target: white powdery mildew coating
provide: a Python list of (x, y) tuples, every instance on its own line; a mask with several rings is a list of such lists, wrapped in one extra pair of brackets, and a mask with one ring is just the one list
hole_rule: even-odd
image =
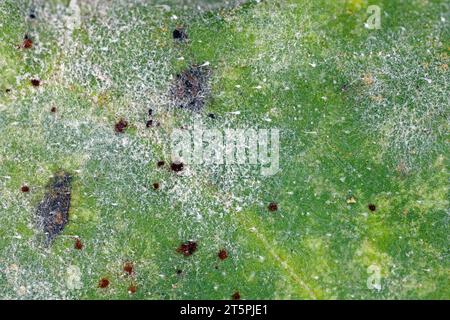
[[(40, 18), (47, 22), (46, 28), (57, 38), (56, 56), (51, 59), (60, 63), (42, 87), (36, 89), (31, 97), (25, 97), (26, 91), (19, 92), (5, 115), (7, 121), (18, 118), (17, 127), (22, 137), (13, 134), (11, 141), (30, 141), (25, 153), (6, 154), (1, 160), (16, 161), (17, 166), (24, 166), (32, 159), (38, 164), (52, 159), (72, 159), (80, 186), (84, 199), (95, 199), (95, 207), (81, 205), (81, 210), (74, 210), (75, 216), (86, 214), (95, 223), (95, 231), (88, 244), (95, 249), (80, 260), (74, 256), (73, 241), (75, 234), (60, 235), (57, 249), (38, 248), (33, 218), (35, 207), (30, 199), (20, 198), (6, 186), (8, 178), (0, 177), (1, 206), (6, 212), (0, 216), (0, 224), (14, 226), (7, 235), (8, 243), (0, 258), (0, 268), (8, 279), (7, 286), (0, 289), (0, 297), (23, 299), (63, 299), (83, 297), (90, 290), (95, 278), (105, 269), (114, 273), (126, 257), (135, 255), (127, 245), (127, 234), (133, 230), (134, 215), (163, 220), (163, 226), (178, 226), (178, 234), (172, 235), (180, 241), (195, 239), (202, 245), (214, 238), (239, 259), (239, 253), (228, 239), (237, 226), (222, 218), (256, 202), (260, 182), (259, 170), (248, 167), (224, 169), (187, 165), (181, 174), (170, 173), (161, 180), (163, 196), (155, 197), (149, 190), (158, 159), (152, 149), (155, 145), (169, 155), (168, 145), (170, 129), (162, 128), (161, 133), (149, 133), (139, 124), (136, 134), (114, 135), (114, 123), (98, 114), (95, 96), (111, 93), (119, 95), (119, 99), (110, 103), (117, 108), (116, 115), (126, 117), (130, 123), (139, 122), (150, 106), (157, 113), (164, 113), (167, 106), (167, 93), (171, 77), (170, 61), (175, 54), (170, 49), (162, 55), (157, 38), (154, 43), (147, 36), (158, 28), (162, 7), (155, 11), (149, 9), (153, 4), (130, 4), (124, 1), (115, 2), (110, 8), (102, 2), (71, 1), (69, 7), (39, 1), (34, 3)], [(145, 282), (152, 284), (160, 271), (157, 263), (146, 250), (146, 260), (136, 259), (142, 270), (148, 270), (142, 276)], [(141, 235), (143, 245), (157, 247), (162, 243), (158, 235)], [(155, 204), (178, 206), (174, 213), (161, 214), (154, 210)], [(52, 175), (48, 167), (37, 167), (36, 172), (44, 181)], [(73, 87), (82, 89), (85, 100), (69, 93)], [(29, 234), (22, 238), (16, 227), (20, 221)], [(97, 179), (108, 180), (107, 191), (97, 186)], [(233, 119), (227, 119), (218, 125), (221, 130), (233, 124)], [(202, 261), (195, 261), (192, 272), (202, 272)], [(49, 51), (51, 44), (40, 43), (40, 50)], [(56, 106), (58, 111), (55, 115), (49, 113), (50, 106)], [(13, 124), (9, 122), (8, 131), (12, 133), (16, 131)], [(243, 119), (243, 125), (252, 125), (254, 121)], [(170, 110), (167, 117), (175, 116), (178, 110)], [(96, 164), (95, 172), (90, 169), (90, 164)], [(85, 33), (88, 40), (84, 41), (80, 33)], [(8, 151), (12, 145), (1, 145)], [(89, 191), (84, 191), (83, 186), (91, 186)], [(26, 74), (21, 77), (26, 80), (30, 75)], [(32, 148), (35, 143), (37, 154)], [(75, 18), (79, 13), (81, 20)]]
[(385, 156), (393, 158), (402, 166), (409, 168), (416, 167), (418, 161), (425, 160), (433, 152), (443, 152), (438, 141), (442, 139), (448, 129), (449, 114), (448, 110), (449, 100), (448, 93), (450, 89), (448, 78), (448, 56), (443, 54), (444, 42), (442, 31), (445, 27), (445, 23), (437, 17), (431, 26), (427, 35), (423, 34), (422, 30), (414, 30), (402, 28), (392, 31), (380, 38), (375, 34), (367, 40), (365, 48), (347, 59), (346, 67), (349, 75), (355, 83), (363, 83), (363, 87), (356, 99), (363, 108), (363, 120), (365, 125), (369, 127), (381, 145)]

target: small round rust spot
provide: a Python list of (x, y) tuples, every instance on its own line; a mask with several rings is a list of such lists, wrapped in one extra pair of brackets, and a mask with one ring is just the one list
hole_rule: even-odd
[(232, 300), (240, 300), (241, 298), (240, 294), (237, 290), (235, 293), (233, 293), (232, 297), (231, 295)]
[(226, 250), (225, 249), (221, 249), (218, 253), (218, 256), (220, 260), (224, 260), (228, 258), (228, 254)]
[(99, 288), (103, 288), (103, 289), (108, 287), (110, 283), (110, 282), (107, 278), (103, 278), (99, 280), (98, 286)]
[(52, 107), (50, 111), (53, 113), (54, 113), (58, 110), (57, 109), (56, 107)]
[(369, 210), (373, 212), (376, 211), (376, 205), (372, 204), (369, 204), (368, 207)]
[(160, 168), (164, 166), (165, 164), (165, 162), (163, 161), (158, 161), (157, 164), (158, 167)]
[(28, 49), (32, 48), (33, 44), (33, 41), (29, 38), (26, 36), (23, 41), (22, 46), (23, 48)]
[(40, 80), (38, 79), (31, 79), (30, 81), (32, 85), (32, 86), (36, 87), (40, 86)]
[(272, 202), (268, 205), (268, 209), (270, 212), (274, 212), (278, 210), (278, 204), (274, 202)]
[(115, 125), (115, 132), (119, 133), (123, 133), (124, 131), (128, 126), (128, 122), (125, 120), (124, 119), (120, 119)]
[(123, 271), (129, 275), (132, 275), (134, 272), (134, 267), (132, 262), (126, 262), (123, 267)]
[(78, 237), (75, 241), (74, 248), (77, 250), (82, 250), (84, 245), (83, 244), (79, 238)]
[(22, 192), (26, 193), (30, 191), (30, 189), (27, 185), (23, 185), (21, 188), (21, 192)]
[(136, 285), (130, 285), (128, 288), (128, 293), (133, 294), (135, 294), (137, 290), (137, 289)]
[(153, 188), (154, 190), (158, 190), (160, 188), (160, 184), (158, 183), (153, 183)]

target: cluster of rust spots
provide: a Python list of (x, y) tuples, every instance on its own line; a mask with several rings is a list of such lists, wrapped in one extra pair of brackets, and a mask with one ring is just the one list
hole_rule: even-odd
[(21, 192), (26, 193), (30, 191), (30, 189), (27, 185), (23, 185), (21, 188)]
[(82, 250), (84, 246), (80, 239), (78, 238), (75, 239), (74, 248), (77, 250)]
[(30, 82), (32, 86), (36, 87), (40, 86), (41, 82), (39, 79), (34, 78), (30, 80)]
[(270, 212), (274, 212), (278, 210), (278, 204), (274, 202), (271, 202), (270, 204), (269, 202), (268, 209)]
[(376, 205), (374, 204), (369, 204), (368, 207), (369, 210), (373, 212), (376, 211)]
[(53, 113), (55, 113), (57, 110), (57, 108), (55, 107), (53, 107), (49, 110)]
[(171, 166), (171, 170), (175, 172), (181, 172), (184, 168), (184, 164), (181, 162), (172, 162), (170, 168)]
[(47, 188), (48, 189), (43, 199), (38, 206), (36, 214), (38, 219), (38, 227), (46, 234), (46, 243), (50, 244), (55, 237), (62, 232), (65, 226), (68, 222), (71, 196), (71, 185), (72, 177), (67, 173), (62, 171), (55, 174), (51, 180)]
[(179, 253), (183, 254), (185, 256), (190, 256), (196, 251), (198, 246), (196, 242), (194, 241), (188, 241), (183, 243), (175, 250)]
[(224, 260), (228, 258), (228, 254), (226, 250), (225, 249), (221, 249), (218, 253), (218, 256), (220, 260)]
[[(128, 276), (133, 277), (135, 273), (134, 266), (133, 262), (127, 261), (123, 264), (122, 271), (122, 272)], [(110, 286), (110, 281), (108, 278), (104, 277), (99, 280), (98, 284), (98, 288), (104, 289)], [(131, 281), (131, 283), (128, 288), (127, 290), (129, 294), (135, 294), (137, 291), (137, 285), (133, 282), (135, 281)]]
[(153, 183), (153, 188), (154, 190), (158, 190), (160, 188), (160, 184), (156, 182), (157, 183)]
[(128, 126), (128, 122), (126, 120), (122, 119), (120, 119), (115, 125), (115, 132), (118, 133), (123, 133), (124, 131)]

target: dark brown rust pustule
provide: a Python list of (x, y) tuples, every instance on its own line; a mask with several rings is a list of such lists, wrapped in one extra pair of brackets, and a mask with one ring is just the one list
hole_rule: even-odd
[(130, 285), (128, 288), (128, 293), (133, 294), (135, 294), (137, 290), (137, 286), (135, 285)]
[(21, 188), (21, 192), (26, 193), (30, 191), (30, 189), (27, 185), (23, 185)]
[(274, 202), (272, 202), (268, 205), (268, 209), (270, 212), (274, 212), (278, 210), (278, 204)]
[(376, 211), (376, 205), (374, 204), (369, 204), (368, 207), (369, 210), (373, 212)]
[(177, 248), (177, 252), (182, 254), (185, 256), (191, 256), (197, 249), (197, 243), (194, 241), (188, 241), (184, 243), (183, 243)]
[(128, 122), (126, 120), (122, 119), (120, 119), (115, 125), (115, 132), (118, 133), (123, 133), (124, 131), (128, 126)]
[(76, 238), (75, 241), (74, 248), (77, 250), (82, 250), (84, 246), (80, 239), (78, 238)]
[(107, 288), (110, 284), (110, 282), (107, 278), (103, 278), (99, 280), (98, 287), (103, 289)]
[(25, 35), (23, 40), (22, 47), (22, 48), (27, 49), (28, 49), (32, 48), (33, 44), (33, 42), (28, 35)]
[(176, 40), (180, 41), (184, 41), (188, 39), (188, 36), (186, 30), (182, 27), (177, 27), (172, 33), (173, 38)]
[(181, 172), (184, 168), (184, 164), (181, 162), (172, 162), (171, 165), (171, 170), (175, 172)]
[(231, 295), (232, 300), (240, 300), (241, 298), (241, 296), (239, 292), (237, 291), (234, 293), (233, 293), (232, 297)]
[(218, 253), (218, 256), (220, 260), (224, 260), (228, 258), (228, 254), (226, 250), (225, 249), (221, 249)]
[(157, 163), (157, 167), (160, 168), (164, 166), (165, 164), (165, 162), (161, 160), (162, 161), (158, 161)]
[(61, 233), (68, 222), (71, 196), (71, 186), (72, 178), (67, 172), (62, 171), (55, 174), (51, 180), (47, 188), (48, 189), (44, 197), (44, 198), (38, 206), (36, 214), (38, 222), (38, 228), (44, 232), (46, 236), (46, 245), (50, 244), (57, 235)]
[(36, 87), (40, 86), (40, 82), (41, 83), (39, 79), (31, 79), (30, 81), (32, 85), (32, 86)]
[(123, 266), (123, 270), (126, 274), (131, 275), (135, 274), (134, 273), (134, 266), (132, 262), (126, 261), (128, 262), (125, 262)]

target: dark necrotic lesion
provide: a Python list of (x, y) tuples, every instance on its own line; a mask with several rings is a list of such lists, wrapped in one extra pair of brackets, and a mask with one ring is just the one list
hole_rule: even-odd
[(38, 228), (44, 232), (46, 244), (50, 244), (57, 235), (61, 233), (68, 222), (71, 196), (71, 188), (72, 176), (65, 172), (62, 171), (55, 174), (48, 185), (47, 191), (37, 208), (37, 219)]
[(177, 75), (170, 91), (171, 100), (175, 106), (193, 111), (200, 111), (203, 107), (210, 93), (210, 85), (209, 83), (211, 71), (207, 66), (194, 66), (196, 65), (190, 67), (182, 73)]

